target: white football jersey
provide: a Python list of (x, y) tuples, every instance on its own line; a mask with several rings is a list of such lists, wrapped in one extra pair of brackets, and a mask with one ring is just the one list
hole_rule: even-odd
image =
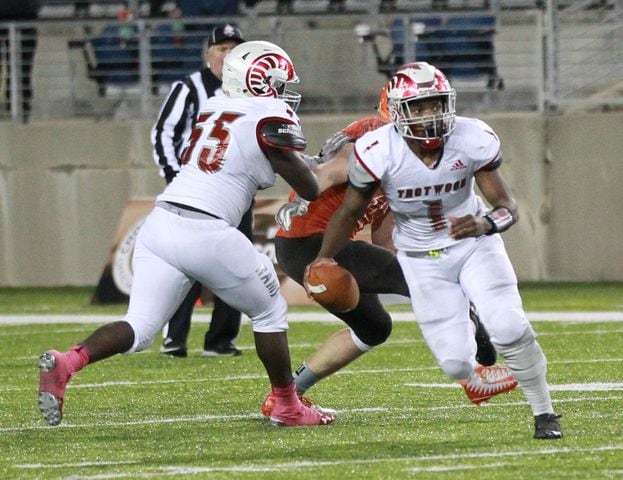
[(217, 95), (208, 99), (199, 115), (194, 129), (182, 155), (182, 167), (179, 173), (167, 187), (163, 193), (157, 197), (157, 201), (169, 201), (191, 206), (219, 217), (235, 227), (239, 225), (243, 214), (247, 211), (257, 190), (274, 186), (276, 175), (261, 147), (261, 126), (268, 120), (274, 120), (293, 125), (300, 130), (299, 116), (281, 99), (253, 97), (240, 99)]
[(474, 173), (481, 169), (496, 169), (501, 163), (500, 143), (497, 136), (487, 124), (477, 119), (457, 117), (455, 129), (445, 143), (440, 160), (431, 168), (427, 167), (409, 148), (406, 142), (395, 130), (392, 123), (366, 134), (355, 143), (354, 158), (350, 165), (349, 180), (356, 186), (363, 186), (368, 183), (379, 182), (395, 217), (393, 240), (397, 250), (425, 251), (444, 248), (458, 242), (450, 237), (448, 216), (483, 215), (486, 209), (484, 202), (474, 192)]

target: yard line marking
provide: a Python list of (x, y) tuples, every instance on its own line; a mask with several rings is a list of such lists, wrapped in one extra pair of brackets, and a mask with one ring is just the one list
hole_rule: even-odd
[(79, 462), (75, 463), (55, 464), (45, 464), (41, 463), (35, 464), (15, 464), (14, 466), (17, 468), (28, 469), (51, 468), (83, 467), (98, 466), (128, 465), (142, 463), (138, 461), (95, 461), (93, 462)]
[(441, 472), (461, 471), (470, 470), (477, 470), (491, 468), (495, 468), (504, 467), (510, 465), (509, 463), (493, 463), (489, 464), (469, 465), (436, 466), (428, 467), (418, 467), (410, 468), (406, 469), (407, 472), (412, 473)]
[[(0, 315), (0, 325), (48, 324), (61, 323), (103, 323), (120, 320), (125, 315), (93, 315), (83, 314), (61, 315), (12, 315)], [(525, 312), (530, 322), (566, 322), (570, 323), (623, 322), (623, 311), (593, 311), (579, 312)], [(332, 322), (342, 322), (338, 318), (327, 312), (293, 312), (288, 314), (288, 322), (315, 322), (319, 323)], [(413, 312), (390, 312), (393, 321), (397, 322), (408, 321), (414, 322)], [(199, 323), (209, 323), (211, 319), (211, 313), (194, 313), (192, 322)], [(242, 320), (246, 325), (251, 323), (250, 318), (243, 314)]]
[[(71, 388), (99, 388), (121, 386), (137, 386), (156, 385), (176, 383), (198, 383), (220, 381), (255, 380), (265, 379), (266, 375), (262, 373), (257, 374), (237, 375), (218, 377), (208, 377), (184, 379), (169, 379), (130, 381), (119, 380), (94, 383), (79, 383), (75, 381), (71, 384)], [(441, 368), (435, 365), (430, 366), (393, 369), (375, 369), (341, 370), (332, 375), (356, 375), (434, 371)], [(593, 383), (589, 384), (570, 384), (579, 386), (577, 391), (606, 390), (621, 390), (621, 383)], [(548, 361), (550, 365), (558, 364), (605, 363), (623, 362), (623, 358), (610, 358), (607, 359), (565, 360), (557, 361)], [(459, 384), (449, 383), (445, 384), (406, 383), (405, 386), (418, 386), (434, 388), (444, 388), (453, 387)], [(30, 387), (20, 387), (0, 385), (0, 391), (28, 391)], [(37, 356), (17, 358), (21, 360), (36, 361)], [(551, 390), (569, 391), (555, 385), (550, 385)], [(588, 385), (585, 390), (582, 390), (582, 385)]]
[[(579, 454), (616, 451), (623, 450), (623, 445), (606, 445), (598, 447), (575, 448), (571, 447), (551, 448), (537, 450), (482, 452), (455, 454), (411, 456), (388, 458), (373, 458), (327, 461), (308, 461), (292, 462), (269, 465), (239, 465), (218, 467), (208, 466), (204, 467), (192, 466), (165, 466), (152, 468), (148, 471), (128, 473), (117, 473), (80, 476), (81, 479), (143, 478), (170, 476), (186, 476), (204, 473), (221, 472), (237, 472), (241, 473), (268, 472), (288, 470), (297, 470), (303, 468), (318, 468), (348, 465), (364, 465), (402, 462), (409, 463), (454, 460), (525, 457), (567, 454)], [(72, 476), (65, 478), (76, 478)]]
[[(556, 399), (552, 400), (554, 404), (567, 403), (592, 402), (618, 400), (623, 400), (623, 396), (609, 396), (607, 397), (584, 397), (576, 398)], [(476, 408), (506, 407), (529, 405), (528, 402), (524, 400), (525, 401), (507, 402), (483, 403)], [(451, 410), (469, 408), (473, 408), (474, 404), (469, 403), (465, 404), (429, 407), (430, 410)]]
[[(72, 424), (66, 421), (53, 429), (97, 428), (151, 425), (201, 422), (264, 419), (261, 414), (249, 413), (248, 414), (218, 415), (200, 414), (202, 415), (163, 418), (118, 422), (114, 421), (106, 422), (98, 421), (91, 423)], [(484, 408), (518, 406), (528, 405), (526, 401), (511, 402), (484, 404), (476, 406), (468, 402), (453, 405), (421, 407), (365, 407), (337, 410), (339, 416), (357, 413), (382, 413), (450, 410), (470, 408)], [(619, 400), (623, 400), (623, 395), (601, 397), (583, 397), (564, 399), (555, 399), (554, 404), (564, 403), (593, 402)], [(52, 427), (40, 424), (9, 427), (0, 427), (0, 432), (14, 432), (44, 430), (49, 431)]]
[[(549, 391), (578, 391), (582, 392), (597, 391), (618, 391), (623, 390), (623, 383), (592, 383), (580, 384), (577, 383), (573, 384), (549, 384)], [(421, 388), (463, 388), (457, 383), (406, 383), (402, 386)]]

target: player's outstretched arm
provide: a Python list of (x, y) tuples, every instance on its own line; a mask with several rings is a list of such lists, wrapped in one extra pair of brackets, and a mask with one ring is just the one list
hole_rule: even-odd
[(309, 168), (298, 152), (271, 147), (266, 147), (265, 152), (275, 172), (281, 176), (297, 193), (302, 199), (311, 201), (316, 199), (320, 194), (320, 189), (315, 175)]
[(375, 190), (376, 186), (362, 190), (356, 189), (350, 184), (346, 191), (342, 205), (334, 214), (331, 219), (325, 232), (321, 248), (314, 263), (321, 259), (333, 258), (348, 242), (357, 222), (364, 214)]

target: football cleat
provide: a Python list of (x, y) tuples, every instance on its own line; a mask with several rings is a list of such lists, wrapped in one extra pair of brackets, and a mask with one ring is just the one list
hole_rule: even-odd
[(269, 418), (272, 426), (279, 427), (306, 426), (319, 426), (332, 424), (335, 420), (335, 415), (320, 412), (312, 408), (306, 406), (299, 401), (297, 406), (286, 406), (275, 403)]
[(463, 380), (459, 382), (463, 387), (471, 402), (477, 405), (488, 401), (493, 397), (502, 393), (508, 393), (515, 389), (517, 385), (517, 380), (509, 369), (503, 366), (478, 366), (469, 380)]
[[(318, 406), (313, 400), (303, 394), (299, 399), (303, 405), (316, 411), (322, 414), (331, 415), (335, 416), (337, 413), (337, 411), (333, 409), (325, 408)], [(261, 411), (262, 415), (266, 417), (270, 417), (274, 408), (276, 400), (274, 396), (271, 391), (266, 397), (263, 402), (261, 407)]]
[(44, 419), (49, 425), (53, 426), (60, 425), (62, 418), (62, 412), (65, 389), (72, 376), (69, 372), (69, 367), (64, 355), (58, 351), (50, 350), (40, 355), (39, 360), (40, 379), (39, 386), (38, 403), (39, 409)]
[(487, 366), (491, 366), (495, 364), (497, 360), (497, 352), (491, 341), (488, 333), (484, 326), (480, 321), (474, 305), (470, 301), (469, 314), (470, 318), (475, 327), (475, 339), (477, 346), (476, 360), (480, 365)]
[(169, 338), (165, 338), (162, 345), (160, 349), (160, 353), (175, 357), (185, 358), (188, 355), (186, 345), (176, 343), (173, 339)]
[(558, 415), (546, 413), (534, 417), (535, 421), (535, 431), (533, 439), (561, 439), (563, 435), (559, 420), (562, 415)]

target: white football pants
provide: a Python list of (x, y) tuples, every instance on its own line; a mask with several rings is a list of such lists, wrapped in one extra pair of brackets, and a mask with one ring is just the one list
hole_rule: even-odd
[(281, 332), (287, 329), (287, 304), (280, 292), (279, 281), (273, 265), (268, 257), (260, 253), (242, 233), (221, 220), (205, 218), (199, 219), (186, 218), (156, 206), (148, 216), (138, 235), (133, 258), (133, 278), (128, 311), (124, 320), (131, 325), (135, 333), (134, 345), (128, 353), (142, 350), (151, 344), (155, 336), (169, 320), (179, 306), (194, 282), (198, 281), (229, 305), (244, 313), (253, 320), (253, 331), (266, 333)]
[(418, 254), (410, 257), (409, 252), (399, 251), (397, 256), (410, 290), (412, 308), (425, 340), (440, 365), (450, 377), (457, 378), (456, 372), (450, 372), (446, 365), (469, 364), (475, 366), (474, 358), (476, 347), (473, 328), (469, 318), (468, 305), (469, 299), (475, 304), (482, 322), (488, 331), (494, 345), (509, 345), (519, 340), (530, 326), (524, 312), (517, 286), (517, 279), (499, 234), (466, 239), (434, 255)]

